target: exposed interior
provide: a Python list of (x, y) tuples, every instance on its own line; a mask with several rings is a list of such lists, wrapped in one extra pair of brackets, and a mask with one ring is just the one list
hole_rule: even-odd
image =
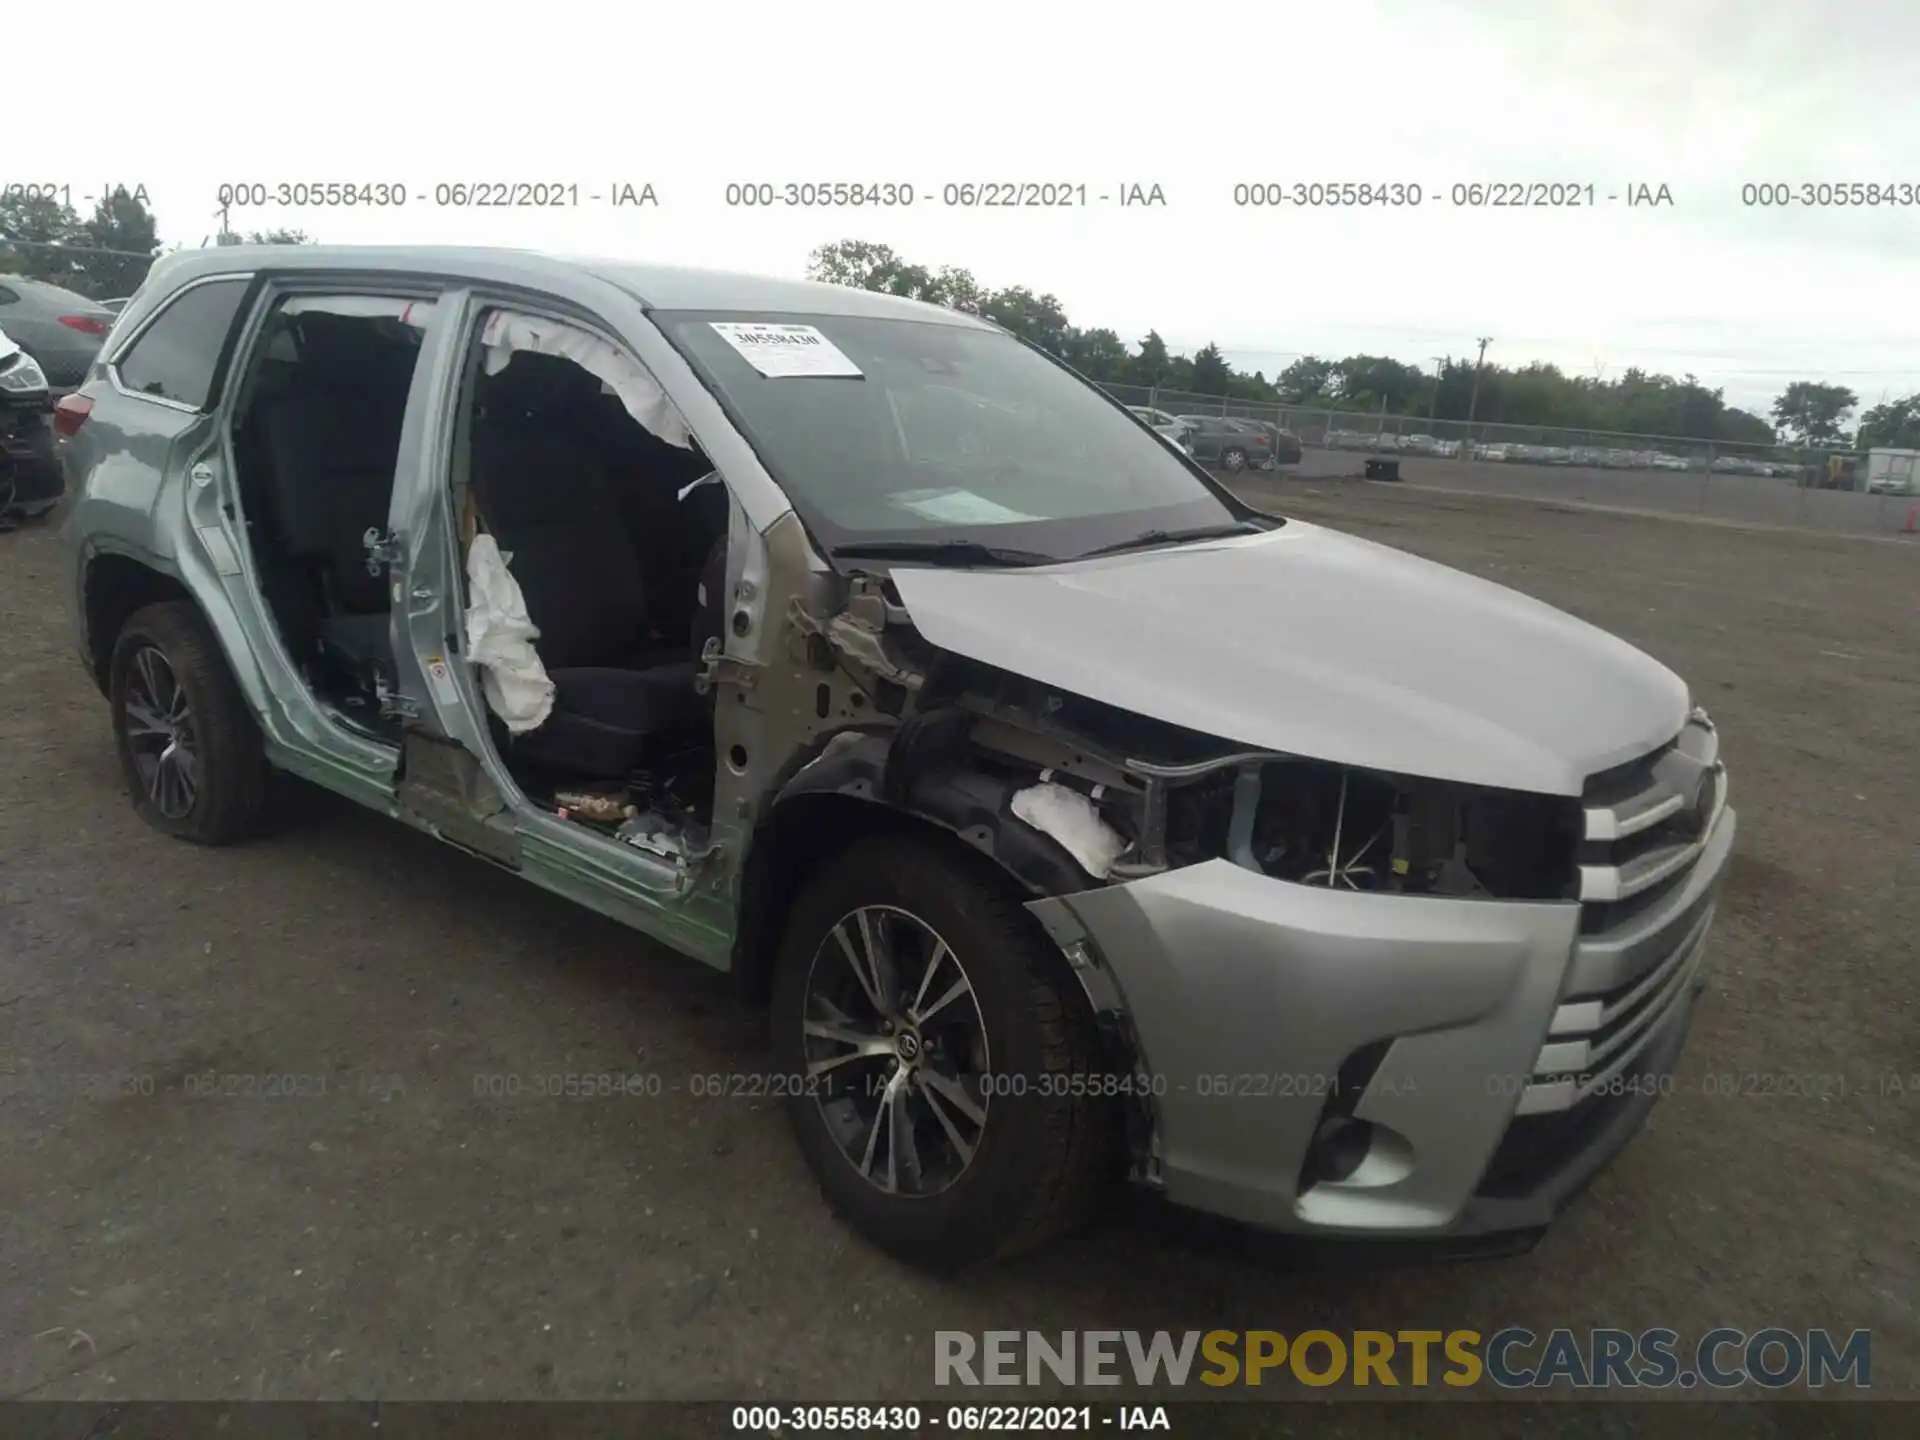
[(392, 731), (379, 703), (393, 676), (389, 602), (383, 569), (369, 562), (366, 536), (386, 529), (403, 422), (422, 332), (402, 319), (406, 300), (383, 302), (386, 314), (355, 314), (292, 302), (285, 303), (270, 317), (245, 380), (234, 436), (238, 488), (262, 590), (290, 652), (318, 697), (369, 730)]
[(702, 650), (721, 635), (728, 515), (728, 495), (697, 446), (678, 447), (648, 432), (601, 379), (564, 356), (522, 351), (495, 374), (476, 364), (470, 392), (469, 459), (473, 523), (498, 542), (539, 634), (534, 646), (554, 688), (551, 712), (536, 728), (518, 734), (490, 715), (495, 743), (514, 777), (530, 797), (584, 823), (613, 826), (643, 848), (649, 837), (685, 835), (709, 820), (715, 758), (711, 703), (694, 688)]
[[(677, 849), (709, 821), (714, 764), (711, 706), (694, 686), (702, 647), (720, 635), (729, 499), (698, 446), (660, 439), (634, 417), (633, 386), (623, 395), (566, 353), (536, 353), (520, 343), (569, 352), (544, 322), (539, 336), (496, 323), (474, 336), (454, 470), (463, 555), (475, 532), (494, 538), (538, 634), (533, 644), (552, 686), (552, 708), (536, 726), (515, 730), (490, 712), (488, 724), (500, 757), (530, 799), (646, 848)], [(335, 296), (285, 302), (270, 320), (247, 375), (235, 435), (238, 485), (262, 590), (292, 655), (319, 701), (352, 723), (397, 741), (402, 722), (382, 707), (396, 680), (386, 570), (367, 545), (387, 529), (404, 416), (429, 304)]]

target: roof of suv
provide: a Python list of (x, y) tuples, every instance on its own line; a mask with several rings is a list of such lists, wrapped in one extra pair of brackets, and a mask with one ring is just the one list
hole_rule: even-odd
[(920, 301), (834, 284), (683, 267), (652, 265), (507, 248), (432, 246), (405, 247), (238, 245), (174, 252), (156, 261), (147, 288), (170, 290), (187, 281), (231, 271), (351, 270), (362, 273), (387, 271), (526, 285), (568, 271), (598, 277), (633, 295), (646, 309), (733, 311), (770, 315), (805, 314), (907, 319), (985, 329), (1000, 328), (978, 318)]

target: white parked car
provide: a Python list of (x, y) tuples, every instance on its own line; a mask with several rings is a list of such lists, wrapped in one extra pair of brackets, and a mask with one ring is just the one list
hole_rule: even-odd
[(1184, 452), (1190, 453), (1192, 449), (1188, 436), (1192, 427), (1186, 422), (1168, 413), (1151, 407), (1129, 406), (1128, 410), (1150, 427), (1163, 439)]

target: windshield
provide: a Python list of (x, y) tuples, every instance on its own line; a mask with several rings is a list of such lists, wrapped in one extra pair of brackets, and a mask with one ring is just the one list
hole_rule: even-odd
[(1154, 530), (1176, 531), (1233, 525), (1246, 514), (1184, 462), (1159, 437), (1076, 375), (1004, 333), (934, 322), (859, 317), (665, 312), (653, 316), (711, 388), (825, 548), (876, 542), (971, 542), (1044, 560), (1073, 558)]

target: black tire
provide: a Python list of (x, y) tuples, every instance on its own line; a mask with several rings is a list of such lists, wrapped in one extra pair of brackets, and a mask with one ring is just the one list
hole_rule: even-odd
[(1222, 451), (1220, 460), (1221, 468), (1228, 473), (1237, 474), (1246, 469), (1248, 461), (1246, 450), (1236, 446), (1227, 448)]
[(1119, 1116), (1113, 1101), (1093, 1097), (1100, 1047), (1083, 993), (1009, 885), (956, 843), (910, 833), (870, 837), (825, 863), (805, 884), (786, 920), (776, 961), (771, 1010), (774, 1055), (782, 1076), (809, 1077), (806, 1021), (811, 975), (824, 950), (840, 921), (866, 906), (898, 910), (916, 918), (944, 941), (969, 978), (991, 1058), (983, 1121), (973, 1153), (943, 1190), (928, 1194), (890, 1193), (863, 1174), (828, 1124), (826, 1092), (802, 1077), (788, 1091), (788, 1109), (801, 1149), (833, 1208), (887, 1253), (924, 1267), (947, 1271), (1036, 1249), (1077, 1226), (1114, 1178)]
[[(109, 694), (116, 746), (135, 809), (148, 824), (168, 835), (202, 844), (229, 845), (255, 834), (265, 798), (269, 773), (259, 729), (215, 639), (197, 608), (190, 602), (174, 601), (147, 606), (131, 616), (116, 639), (109, 667)], [(194, 760), (192, 797), (183, 809), (177, 803), (178, 791), (157, 792), (142, 764), (151, 732), (130, 719), (129, 700), (145, 699), (153, 670), (143, 656), (156, 653), (185, 703), (175, 743), (186, 743)]]

